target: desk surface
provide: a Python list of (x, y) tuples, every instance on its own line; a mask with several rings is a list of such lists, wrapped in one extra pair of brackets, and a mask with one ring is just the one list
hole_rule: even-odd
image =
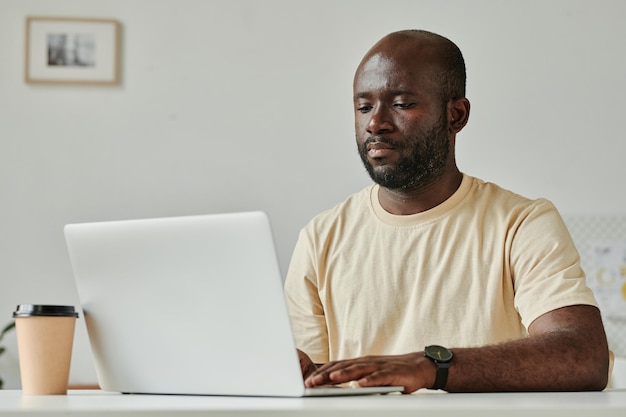
[(68, 396), (23, 396), (20, 390), (0, 390), (0, 416), (15, 415), (24, 416), (86, 416), (90, 417), (107, 416), (144, 416), (165, 415), (188, 416), (334, 416), (344, 417), (351, 416), (482, 416), (565, 416), (569, 417), (582, 416), (626, 416), (626, 390), (609, 390), (602, 392), (564, 393), (504, 393), (470, 394), (420, 393), (409, 395), (402, 395), (320, 398), (269, 398), (147, 395), (126, 395), (96, 391), (69, 391)]

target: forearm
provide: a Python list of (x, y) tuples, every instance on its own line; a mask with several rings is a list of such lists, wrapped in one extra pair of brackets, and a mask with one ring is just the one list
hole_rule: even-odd
[[(451, 392), (504, 391), (568, 391), (601, 390), (606, 387), (608, 376), (608, 349), (598, 310), (589, 306), (579, 306), (576, 308), (585, 310), (587, 325), (566, 326), (557, 330), (544, 332), (525, 339), (516, 340), (496, 345), (477, 348), (465, 348), (453, 349), (454, 355), (446, 389)], [(600, 323), (595, 327), (592, 323)]]
[[(577, 305), (554, 310), (536, 319), (529, 328), (529, 337), (494, 345), (472, 348), (457, 348), (450, 346), (453, 356), (445, 389), (450, 392), (537, 391), (576, 391), (605, 389), (608, 377), (608, 349), (600, 314), (596, 307), (585, 305)], [(305, 381), (308, 387), (356, 381), (363, 386), (386, 385), (405, 386), (405, 393), (434, 386), (437, 366), (420, 351), (403, 355), (379, 356), (370, 356), (331, 362), (313, 371)]]

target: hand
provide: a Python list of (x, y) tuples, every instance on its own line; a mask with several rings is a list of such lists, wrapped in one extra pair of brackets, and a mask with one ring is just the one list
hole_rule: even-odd
[(317, 367), (306, 353), (298, 349), (297, 350), (303, 378), (306, 378), (317, 369)]
[(319, 367), (305, 379), (305, 386), (310, 387), (332, 384), (337, 384), (355, 381), (361, 386), (405, 386), (404, 393), (408, 394), (422, 388), (427, 388), (434, 384), (436, 369), (434, 365), (429, 359), (425, 358), (421, 352), (402, 355), (388, 356), (369, 356), (347, 360), (331, 362)]

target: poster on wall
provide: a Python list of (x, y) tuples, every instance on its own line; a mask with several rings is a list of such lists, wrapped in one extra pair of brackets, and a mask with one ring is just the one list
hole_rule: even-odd
[(119, 83), (119, 49), (120, 25), (118, 21), (111, 19), (44, 17), (26, 17), (25, 82), (30, 83), (106, 84), (110, 85)]
[(626, 240), (613, 240), (611, 241), (598, 241), (592, 244), (592, 267), (588, 275), (588, 279), (589, 285), (593, 290), (603, 314), (608, 317), (619, 319), (626, 319)]

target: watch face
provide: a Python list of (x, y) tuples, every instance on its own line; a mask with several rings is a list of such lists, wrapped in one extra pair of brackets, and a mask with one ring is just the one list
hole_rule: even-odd
[(444, 347), (436, 345), (432, 345), (425, 348), (425, 355), (439, 362), (448, 362), (452, 359), (453, 355), (451, 351)]

